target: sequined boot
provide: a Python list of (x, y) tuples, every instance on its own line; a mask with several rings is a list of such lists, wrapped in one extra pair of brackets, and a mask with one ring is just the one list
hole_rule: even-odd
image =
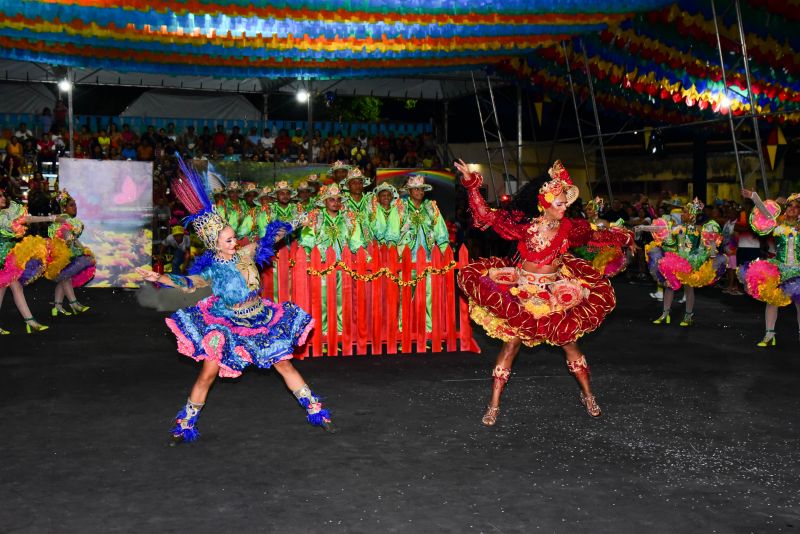
[(323, 404), (318, 397), (314, 395), (306, 383), (301, 388), (293, 392), (298, 402), (307, 412), (307, 420), (313, 426), (317, 426), (321, 427), (326, 431), (330, 433), (335, 433), (336, 429), (333, 424), (331, 415), (328, 410), (323, 408)]
[(194, 403), (188, 398), (186, 404), (182, 410), (177, 413), (175, 420), (175, 425), (171, 428), (172, 442), (173, 446), (180, 443), (196, 441), (200, 435), (199, 431), (195, 427), (200, 412), (204, 406), (204, 403)]

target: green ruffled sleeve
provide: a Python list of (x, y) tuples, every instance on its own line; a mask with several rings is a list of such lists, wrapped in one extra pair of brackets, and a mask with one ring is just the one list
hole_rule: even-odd
[(449, 245), (449, 233), (445, 221), (438, 208), (435, 201), (431, 201), (432, 207), (435, 211), (433, 223), (433, 233), (434, 243), (439, 246), (443, 253)]

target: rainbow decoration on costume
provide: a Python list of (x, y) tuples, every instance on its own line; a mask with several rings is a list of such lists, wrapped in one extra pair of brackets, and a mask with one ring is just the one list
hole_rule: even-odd
[(386, 76), (482, 67), (567, 39), (574, 35), (597, 32), (626, 20), (638, 12), (661, 8), (670, 2), (663, 0), (586, 1), (514, 0), (492, 1), (450, 0), (427, 2), (416, 0), (369, 0), (361, 2), (338, 2), (330, 0), (276, 1), (265, 5), (247, 0), (212, 1), (198, 0), (168, 0), (163, 2), (74, 0), (63, 2), (45, 0), (18, 2), (0, 0), (0, 58), (137, 72), (226, 77), (294, 77), (313, 78)]

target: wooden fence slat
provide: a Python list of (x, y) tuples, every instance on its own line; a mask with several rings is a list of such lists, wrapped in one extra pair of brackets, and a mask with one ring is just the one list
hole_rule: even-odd
[[(431, 313), (431, 351), (436, 353), (441, 352), (442, 334), (442, 318), (441, 309), (444, 301), (442, 285), (443, 275), (431, 274), (431, 294), (432, 298)], [(439, 248), (436, 246), (432, 252), (431, 263), (434, 269), (439, 269), (442, 265), (442, 255)]]
[[(452, 269), (446, 273), (444, 280), (445, 284), (445, 295), (444, 299), (445, 313), (445, 323), (447, 343), (447, 351), (452, 352), (457, 351), (457, 335), (456, 312), (456, 304), (459, 298), (456, 293), (455, 275), (456, 269)], [(445, 252), (444, 259), (444, 264), (449, 265), (453, 260), (454, 256), (452, 248), (448, 248)]]
[(427, 316), (427, 281), (424, 275), (424, 271), (428, 264), (424, 248), (420, 247), (417, 251), (415, 266), (415, 277), (419, 278), (416, 284), (414, 295), (415, 304), (413, 309), (415, 314), (415, 325), (416, 352), (421, 353), (426, 352), (426, 348), (427, 326), (426, 322)]
[[(371, 354), (375, 355), (383, 353), (383, 324), (391, 320), (391, 316), (388, 312), (384, 294), (384, 289), (388, 279), (382, 275), (374, 280), (368, 285), (371, 290), (371, 300), (372, 304), (370, 308), (371, 324)], [(386, 246), (375, 246), (373, 249), (371, 268), (371, 274), (377, 273), (383, 267), (386, 255)]]
[[(410, 286), (404, 286), (401, 291), (402, 307), (402, 332), (401, 336), (402, 342), (402, 353), (411, 353), (411, 343), (413, 327), (412, 320), (412, 290)], [(412, 268), (411, 253), (410, 248), (405, 247), (402, 254), (402, 281), (409, 281), (411, 278)]]
[[(309, 275), (309, 279), (311, 288), (311, 301), (312, 317), (314, 318), (316, 327), (312, 339), (313, 357), (319, 357), (323, 355), (322, 349), (323, 343), (322, 302), (322, 278), (319, 276)], [(311, 267), (314, 271), (318, 271), (322, 269), (320, 252), (315, 246), (311, 252)]]
[(283, 246), (279, 250), (277, 256), (278, 282), (278, 286), (277, 290), (278, 298), (275, 302), (284, 302), (289, 300), (290, 279), (289, 276), (290, 272), (289, 265), (290, 251), (289, 247)]
[[(356, 291), (356, 308), (357, 306), (356, 322), (357, 334), (356, 332), (357, 352), (361, 355), (365, 355), (366, 351), (368, 334), (367, 299), (366, 282), (362, 280), (355, 281)], [(360, 248), (356, 255), (356, 271), (358, 275), (363, 276), (367, 274), (366, 249)]]
[[(399, 285), (392, 281), (388, 281), (386, 285), (386, 309), (387, 313), (383, 320), (387, 331), (386, 341), (387, 339), (386, 350), (388, 354), (397, 354), (397, 349), (398, 331), (399, 321), (396, 320), (400, 311), (398, 307), (399, 301)], [(399, 274), (398, 257), (396, 247), (391, 247), (387, 252), (387, 259), (386, 264), (391, 272), (395, 275)]]
[[(335, 268), (326, 274), (327, 335), (327, 352), (328, 356), (338, 356), (338, 330), (337, 319), (339, 314), (337, 299), (337, 278), (338, 272)], [(326, 252), (326, 262), (325, 267), (328, 268), (337, 261), (334, 249), (329, 247)]]
[[(349, 275), (343, 272), (341, 275), (342, 281), (342, 352), (344, 356), (353, 356), (353, 336), (355, 329), (353, 299), (353, 280)], [(348, 267), (352, 268), (353, 261), (351, 251), (346, 248), (342, 254), (342, 259)]]
[[(291, 271), (292, 284), (290, 294), (290, 300), (295, 303), (298, 307), (311, 313), (310, 303), (311, 301), (309, 292), (310, 288), (308, 283), (307, 262), (306, 254), (305, 250), (298, 247), (293, 247), (290, 252), (290, 259), (294, 259), (294, 266)], [(310, 353), (311, 344), (309, 340), (298, 357), (301, 359), (307, 357)], [(319, 324), (315, 323), (315, 330), (319, 330)]]
[[(460, 351), (481, 352), (473, 338), (472, 333), (472, 328), (470, 320), (468, 302), (462, 294), (459, 298), (460, 318), (459, 322), (460, 338)], [(461, 268), (469, 264), (469, 256), (466, 248), (463, 244), (459, 252), (458, 267)]]

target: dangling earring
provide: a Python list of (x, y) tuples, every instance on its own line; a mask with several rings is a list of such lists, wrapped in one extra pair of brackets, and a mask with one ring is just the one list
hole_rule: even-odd
[(539, 212), (542, 213), (544, 212), (544, 208), (540, 205), (538, 206), (537, 207)]

